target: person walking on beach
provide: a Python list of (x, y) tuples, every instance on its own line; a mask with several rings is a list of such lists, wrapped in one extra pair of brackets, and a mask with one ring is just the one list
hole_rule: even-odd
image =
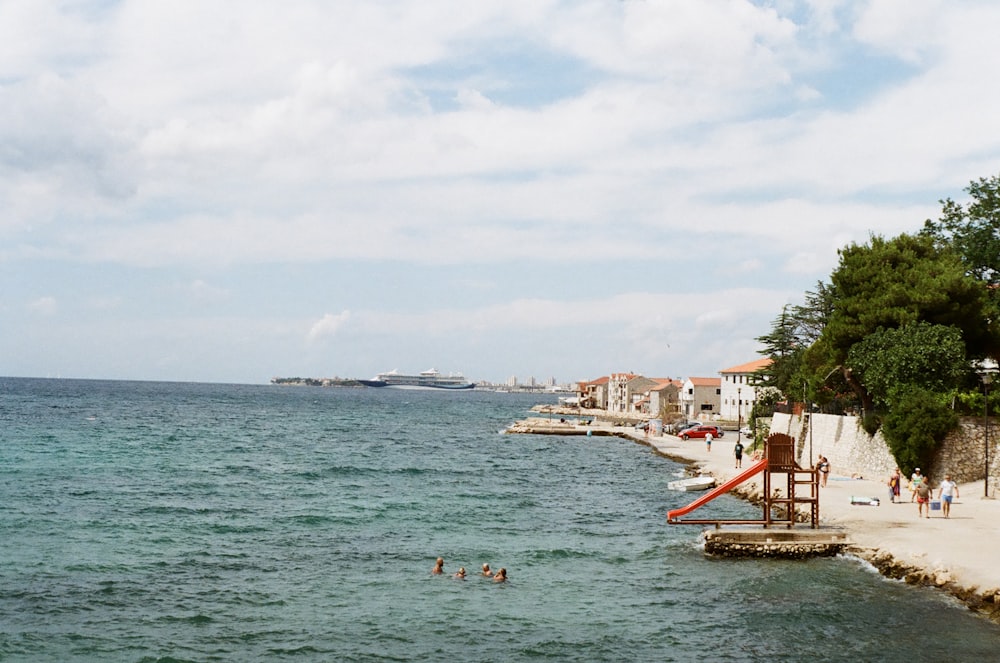
[(820, 474), (820, 484), (823, 488), (827, 485), (828, 477), (830, 470), (830, 464), (828, 460), (825, 456), (820, 455), (817, 465), (817, 469)]
[(896, 468), (894, 472), (890, 477), (888, 482), (890, 501), (895, 504), (897, 499), (900, 495), (901, 485), (901, 477), (899, 468)]
[(735, 464), (735, 468), (741, 468), (743, 452), (744, 448), (740, 441), (737, 441), (734, 447)]
[(436, 560), (435, 566), (432, 568), (431, 573), (435, 575), (439, 575), (444, 573), (444, 562), (443, 558), (439, 557)]
[(909, 488), (911, 492), (911, 503), (913, 502), (916, 496), (917, 492), (916, 490), (917, 486), (925, 480), (923, 476), (919, 467), (916, 468), (911, 476)]
[(930, 499), (932, 492), (929, 483), (925, 480), (921, 480), (915, 487), (914, 493), (918, 507), (918, 518), (922, 516), (928, 518), (930, 517)]
[(947, 473), (940, 485), (938, 497), (941, 503), (942, 514), (944, 518), (950, 518), (950, 509), (953, 498), (958, 497), (959, 495), (957, 484), (951, 478)]
[(713, 438), (712, 434), (711, 433), (707, 433), (705, 437), (707, 451), (710, 452), (711, 450), (711, 446)]

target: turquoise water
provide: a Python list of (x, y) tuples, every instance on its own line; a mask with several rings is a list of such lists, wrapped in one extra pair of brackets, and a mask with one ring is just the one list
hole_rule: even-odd
[[(667, 527), (664, 513), (691, 498), (664, 488), (682, 467), (633, 442), (615, 438), (508, 436), (498, 432), (546, 397), (475, 392), (439, 393), (357, 389), (54, 380), (0, 379), (0, 661), (798, 661), (886, 660), (889, 651), (923, 660), (991, 660), (1000, 642), (1000, 630), (943, 594), (883, 579), (856, 560), (841, 558), (794, 562), (709, 559), (697, 547), (697, 527)], [(746, 517), (758, 511), (728, 495), (704, 508)], [(497, 585), (475, 575), (482, 562), (509, 569), (510, 582)], [(428, 572), (437, 556), (445, 557), (448, 576), (433, 576)], [(461, 565), (470, 571), (464, 582), (449, 577)]]

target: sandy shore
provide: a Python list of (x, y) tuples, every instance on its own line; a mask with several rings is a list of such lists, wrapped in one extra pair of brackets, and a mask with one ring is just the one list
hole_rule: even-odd
[[(820, 517), (821, 527), (836, 527), (846, 531), (852, 543), (850, 552), (872, 563), (884, 574), (916, 584), (932, 585), (957, 596), (972, 607), (1000, 623), (1000, 500), (983, 498), (983, 481), (959, 485), (959, 497), (952, 506), (950, 519), (943, 518), (940, 511), (932, 511), (930, 519), (918, 517), (918, 507), (904, 487), (900, 503), (890, 503), (885, 477), (867, 477), (856, 479), (839, 475), (833, 467), (827, 487), (821, 488)], [(701, 440), (684, 441), (671, 435), (649, 436), (629, 430), (627, 435), (674, 459), (689, 461), (702, 471), (710, 473), (720, 480), (736, 475), (733, 449), (736, 439), (735, 432), (713, 442), (711, 453)], [(858, 506), (851, 503), (852, 496), (880, 498), (880, 506)], [(694, 498), (688, 493), (678, 493), (677, 506), (682, 506)]]

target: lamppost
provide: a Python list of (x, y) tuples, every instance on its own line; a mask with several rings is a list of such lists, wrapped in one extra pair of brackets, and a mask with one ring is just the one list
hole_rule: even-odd
[(737, 387), (737, 392), (738, 396), (737, 401), (738, 422), (737, 431), (737, 442), (739, 443), (741, 439), (741, 417), (742, 413), (741, 411), (742, 407), (741, 396), (741, 387)]
[(808, 429), (809, 435), (809, 466), (810, 468), (814, 467), (813, 456), (813, 443), (812, 430), (813, 426), (812, 415), (812, 410), (808, 400), (808, 395), (807, 384), (804, 380), (803, 385), (803, 397), (802, 420), (805, 421), (806, 411), (807, 405), (809, 408)]
[(810, 467), (814, 466), (813, 465), (813, 433), (814, 423), (812, 419), (814, 414), (813, 409), (813, 404), (810, 400), (809, 407), (809, 438), (810, 460)]
[(988, 408), (988, 396), (989, 386), (992, 381), (992, 373), (987, 371), (982, 374), (981, 378), (984, 386), (984, 499), (989, 497), (989, 427)]

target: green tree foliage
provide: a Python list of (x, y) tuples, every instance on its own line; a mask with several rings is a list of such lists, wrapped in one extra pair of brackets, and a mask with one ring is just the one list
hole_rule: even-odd
[(803, 305), (793, 307), (792, 312), (796, 335), (805, 347), (819, 339), (834, 309), (836, 298), (836, 293), (831, 285), (821, 282), (817, 282), (815, 291), (806, 291), (805, 296), (805, 301)]
[(903, 234), (890, 240), (874, 235), (866, 245), (853, 244), (840, 250), (840, 263), (831, 278), (834, 301), (833, 310), (819, 338), (809, 352), (817, 356), (807, 357), (818, 369), (842, 367), (844, 379), (857, 394), (865, 410), (870, 410), (874, 403), (862, 376), (855, 373), (849, 366), (848, 355), (852, 347), (880, 330), (897, 328), (923, 321), (931, 324), (954, 327), (959, 330), (968, 356), (982, 357), (992, 341), (992, 335), (985, 324), (986, 290), (979, 282), (967, 275), (960, 259), (950, 250), (937, 246), (930, 237)]
[(762, 382), (778, 390), (782, 393), (789, 393), (792, 380), (797, 372), (805, 348), (797, 332), (796, 325), (786, 306), (772, 324), (772, 330), (767, 334), (755, 339), (762, 344), (763, 348), (760, 352), (771, 359), (771, 364), (760, 371), (762, 375)]
[(885, 408), (898, 399), (894, 397), (898, 390), (918, 387), (939, 394), (947, 394), (958, 388), (970, 372), (960, 331), (956, 328), (919, 322), (892, 329), (879, 329), (851, 347), (848, 352), (847, 364), (864, 385), (878, 408)]
[(957, 426), (957, 416), (940, 395), (918, 387), (901, 390), (882, 423), (882, 431), (889, 448), (904, 474), (908, 474), (916, 467), (931, 468), (935, 451), (947, 433)]
[(761, 354), (769, 357), (773, 362), (766, 368), (761, 370), (767, 384), (776, 388), (787, 396), (801, 396), (803, 384), (811, 381), (811, 376), (815, 371), (810, 368), (804, 368), (804, 353), (820, 336), (833, 309), (834, 299), (832, 290), (829, 285), (818, 282), (815, 291), (806, 292), (804, 305), (782, 307), (782, 313), (773, 321), (771, 332), (756, 339), (762, 346)]
[(971, 182), (965, 190), (971, 197), (971, 201), (964, 205), (957, 203), (949, 198), (942, 201), (942, 215), (938, 221), (926, 220), (921, 233), (932, 237), (941, 245), (951, 247), (963, 260), (969, 273), (976, 278), (991, 285), (1000, 284), (1000, 175)]
[[(942, 214), (938, 220), (926, 220), (921, 234), (932, 237), (939, 246), (949, 248), (960, 256), (968, 274), (987, 285), (988, 317), (993, 326), (1000, 322), (1000, 247), (1000, 175), (971, 182), (965, 190), (972, 199), (963, 205), (949, 198), (942, 201)], [(1000, 343), (995, 342), (986, 349), (986, 356), (997, 358), (1000, 354)]]
[[(772, 362), (768, 383), (779, 387), (786, 397), (820, 403), (831, 409), (860, 407), (866, 431), (873, 432), (880, 426), (901, 466), (929, 465), (935, 444), (956, 424), (954, 409), (973, 410), (984, 403), (970, 365), (985, 358), (1000, 359), (1000, 175), (970, 182), (968, 203), (943, 200), (941, 218), (926, 221), (919, 235), (903, 234), (889, 240), (873, 234), (865, 244), (852, 243), (839, 251), (839, 263), (827, 284), (819, 283), (801, 307), (785, 307), (769, 333), (758, 338)], [(851, 391), (857, 400), (852, 403), (844, 396)]]

